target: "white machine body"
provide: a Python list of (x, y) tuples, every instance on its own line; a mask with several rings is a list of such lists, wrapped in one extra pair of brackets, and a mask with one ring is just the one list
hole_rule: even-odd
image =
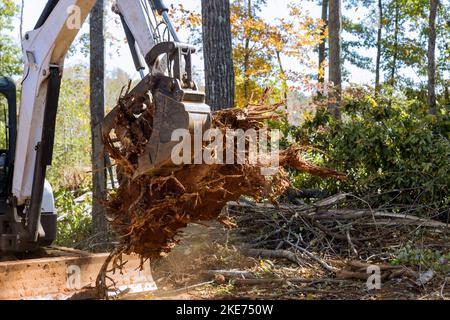
[[(23, 54), (25, 62), (19, 117), (17, 142), (12, 191), (18, 205), (25, 205), (31, 197), (36, 157), (36, 146), (41, 140), (44, 118), (48, 80), (50, 72), (50, 67), (58, 67), (62, 73), (66, 54), (85, 20), (95, 4), (97, 0), (60, 0), (53, 11), (45, 22), (40, 28), (26, 33), (23, 43)], [(146, 16), (140, 0), (116, 0), (116, 6), (127, 23), (134, 37), (142, 55), (145, 56), (155, 45), (154, 33)], [(74, 21), (81, 21), (80, 25), (74, 28)]]

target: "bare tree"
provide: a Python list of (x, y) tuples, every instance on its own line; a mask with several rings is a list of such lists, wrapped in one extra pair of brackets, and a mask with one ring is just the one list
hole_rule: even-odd
[(342, 28), (341, 15), (341, 0), (329, 0), (329, 81), (332, 83), (333, 87), (330, 91), (329, 100), (329, 109), (335, 118), (340, 118), (340, 112), (339, 108), (341, 101), (342, 82), (341, 65), (341, 32)]
[(375, 91), (378, 93), (380, 89), (380, 75), (381, 53), (381, 48), (382, 50), (381, 44), (382, 40), (383, 18), (383, 11), (382, 0), (378, 0), (378, 10), (379, 18), (378, 25), (377, 42), (377, 46), (376, 67), (376, 74), (375, 87)]
[[(324, 68), (326, 59), (326, 39), (322, 39), (324, 40), (320, 43), (318, 50), (319, 67), (318, 72), (318, 82), (321, 87), (318, 92), (318, 96), (323, 96), (323, 88), (325, 80), (324, 72)], [(321, 31), (321, 36), (323, 37), (326, 31), (328, 24), (328, 14), (329, 0), (322, 0), (322, 13), (321, 18), (324, 24)]]
[(230, 5), (229, 0), (201, 0), (202, 8), (203, 39), (204, 49), (205, 71), (205, 78), (207, 103), (215, 110), (234, 107), (234, 97), (235, 93), (233, 60), (232, 51), (232, 41), (230, 19)]
[[(250, 79), (248, 75), (250, 60), (250, 42), (251, 34), (250, 32), (245, 36), (245, 40), (244, 49), (245, 49), (244, 54), (244, 95), (246, 103), (250, 102), (249, 101), (249, 93)], [(253, 17), (252, 4), (252, 0), (247, 0), (247, 12), (249, 17), (251, 18)]]
[(98, 0), (90, 15), (90, 102), (91, 122), (92, 144), (92, 164), (93, 192), (92, 215), (92, 232), (95, 237), (95, 242), (99, 244), (98, 249), (104, 248), (107, 240), (107, 223), (105, 218), (105, 214), (102, 202), (106, 199), (106, 163), (104, 153), (100, 124), (105, 116), (105, 69), (104, 71), (105, 59), (104, 28), (104, 0)]
[(394, 30), (394, 34), (393, 53), (390, 79), (389, 81), (392, 86), (396, 86), (396, 76), (397, 66), (398, 52), (399, 42), (400, 24), (399, 26), (400, 20), (400, 5), (398, 0), (394, 0), (395, 6)]
[(437, 11), (439, 4), (439, 0), (430, 0), (429, 28), (428, 49), (428, 107), (431, 114), (437, 114), (436, 105), (436, 94), (435, 90), (436, 82), (436, 63), (435, 59), (436, 41), (436, 21)]

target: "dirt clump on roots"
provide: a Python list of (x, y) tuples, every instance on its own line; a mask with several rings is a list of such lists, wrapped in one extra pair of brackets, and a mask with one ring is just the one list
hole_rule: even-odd
[[(118, 101), (119, 110), (114, 120), (114, 133), (104, 137), (105, 149), (115, 162), (120, 185), (111, 195), (106, 205), (108, 219), (114, 231), (119, 235), (120, 243), (116, 252), (125, 253), (136, 253), (146, 259), (160, 258), (168, 254), (177, 244), (181, 235), (181, 230), (191, 223), (217, 219), (220, 215), (223, 207), (230, 201), (237, 201), (242, 196), (250, 196), (257, 200), (265, 198), (273, 200), (287, 189), (290, 184), (285, 166), (320, 176), (344, 179), (343, 175), (333, 170), (320, 168), (309, 163), (301, 158), (299, 148), (295, 147), (280, 151), (280, 160), (277, 172), (269, 177), (262, 175), (261, 164), (251, 164), (246, 156), (245, 164), (233, 165), (217, 164), (185, 165), (176, 171), (155, 176), (133, 177), (136, 170), (138, 157), (143, 154), (145, 146), (152, 133), (153, 115), (155, 108), (149, 95), (136, 96), (126, 93)], [(227, 129), (259, 129), (264, 127), (268, 119), (273, 119), (278, 116), (274, 111), (281, 106), (251, 105), (244, 109), (229, 109), (213, 113), (213, 127), (220, 129), (224, 134)]]

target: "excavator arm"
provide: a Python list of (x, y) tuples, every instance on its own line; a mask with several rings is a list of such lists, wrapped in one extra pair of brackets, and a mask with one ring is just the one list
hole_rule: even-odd
[[(58, 101), (65, 57), (68, 50), (96, 2), (95, 0), (49, 0), (34, 29), (26, 33), (22, 43), (25, 64), (23, 80), (12, 185), (12, 194), (9, 200), (9, 216), (14, 226), (15, 243), (11, 246), (14, 251), (26, 251), (39, 245), (39, 239), (46, 235), (40, 223), (41, 211), (47, 165), (51, 165)], [(194, 122), (200, 122), (206, 128), (210, 123), (210, 108), (204, 104), (204, 94), (198, 91), (192, 79), (191, 53), (196, 51), (190, 45), (181, 44), (167, 14), (168, 8), (159, 0), (117, 0), (113, 8), (121, 18), (136, 68), (144, 78), (143, 56), (147, 64), (148, 74), (136, 88), (143, 92), (152, 91), (162, 106), (156, 110), (156, 122), (165, 125), (165, 130), (154, 130), (155, 134), (151, 138), (147, 147), (148, 153), (138, 160), (142, 164), (139, 173), (146, 174), (170, 162), (168, 149), (170, 145), (166, 139), (168, 131), (179, 128), (192, 128)], [(158, 15), (165, 24), (170, 35), (169, 41), (164, 41), (151, 19), (151, 14)], [(104, 132), (110, 130), (114, 111), (105, 119)], [(161, 80), (156, 87), (148, 80), (156, 74), (160, 74)], [(163, 63), (170, 65), (170, 72), (161, 71), (162, 56), (167, 56)], [(175, 111), (167, 113), (172, 105)]]

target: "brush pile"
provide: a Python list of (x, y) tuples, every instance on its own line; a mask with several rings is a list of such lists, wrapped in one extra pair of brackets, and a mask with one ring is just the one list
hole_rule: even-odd
[[(115, 163), (120, 185), (110, 198), (106, 206), (111, 226), (120, 238), (120, 247), (116, 252), (125, 253), (136, 253), (145, 258), (159, 258), (170, 252), (178, 242), (181, 230), (191, 223), (198, 223), (202, 221), (217, 219), (228, 202), (237, 200), (244, 195), (258, 200), (263, 198), (273, 200), (287, 189), (290, 184), (285, 166), (320, 176), (344, 179), (343, 175), (335, 171), (314, 166), (302, 159), (298, 148), (294, 147), (280, 151), (279, 166), (276, 173), (269, 177), (262, 175), (261, 164), (250, 164), (247, 156), (244, 164), (229, 165), (219, 164), (185, 165), (177, 171), (155, 176), (143, 176), (133, 179), (137, 166), (137, 159), (144, 152), (144, 148), (151, 134), (153, 114), (155, 109), (149, 96), (145, 95), (137, 97), (127, 93), (119, 99), (119, 109), (114, 121), (114, 132), (104, 137), (105, 148)], [(213, 127), (224, 132), (228, 129), (259, 129), (264, 127), (268, 119), (273, 119), (278, 116), (274, 111), (281, 106), (252, 105), (245, 109), (231, 109), (218, 112), (213, 115)]]
[(338, 194), (310, 204), (296, 205), (285, 204), (281, 205), (261, 204), (248, 201), (237, 203), (229, 203), (226, 211), (228, 215), (240, 227), (235, 230), (237, 242), (250, 254), (278, 256), (295, 262), (305, 267), (313, 268), (314, 264), (331, 273), (337, 270), (325, 261), (338, 260), (343, 257), (367, 261), (376, 258), (381, 260), (392, 259), (396, 256), (399, 248), (412, 241), (426, 238), (429, 244), (435, 239), (441, 239), (444, 234), (448, 235), (450, 230), (448, 224), (411, 215), (371, 209), (361, 209), (364, 204), (350, 194)]

